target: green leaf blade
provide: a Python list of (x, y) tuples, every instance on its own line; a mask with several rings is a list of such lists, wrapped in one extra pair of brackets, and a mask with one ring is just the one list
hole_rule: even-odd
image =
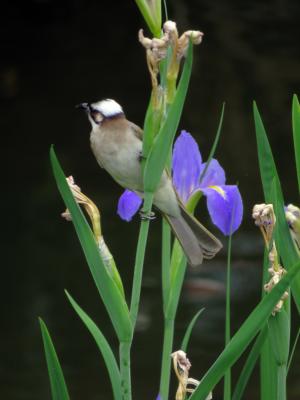
[(277, 365), (281, 365), (283, 364), (287, 365), (288, 361), (289, 354), (290, 334), (290, 322), (286, 310), (282, 308), (281, 312), (277, 313), (269, 318), (268, 322), (268, 326), (270, 342), (271, 346)]
[(241, 400), (246, 386), (257, 361), (260, 355), (262, 347), (265, 342), (267, 335), (267, 328), (265, 327), (260, 333), (256, 339), (254, 344), (243, 367), (242, 371), (239, 377), (237, 382), (232, 396), (232, 400)]
[(204, 310), (204, 307), (197, 312), (190, 322), (188, 326), (183, 339), (181, 345), (180, 349), (184, 351), (185, 352), (187, 352), (187, 349), (191, 334), (197, 320)]
[(51, 338), (48, 330), (45, 324), (40, 317), (39, 320), (42, 336), (44, 347), (49, 376), (52, 396), (52, 400), (68, 400), (70, 399), (68, 391), (61, 366), (56, 352)]
[(119, 369), (116, 360), (112, 351), (106, 339), (98, 327), (94, 322), (78, 304), (66, 290), (65, 292), (67, 297), (70, 303), (93, 337), (102, 355), (106, 365), (109, 375), (112, 386), (114, 397), (115, 400), (119, 400), (122, 396), (121, 387), (121, 381)]
[(259, 164), (264, 194), (265, 199), (269, 204), (271, 201), (270, 196), (271, 190), (271, 186), (273, 179), (277, 174), (276, 167), (272, 152), (262, 120), (255, 101), (253, 107), (257, 145)]
[(296, 263), (273, 289), (269, 294), (265, 296), (236, 333), (213, 365), (207, 372), (201, 381), (201, 382), (190, 398), (192, 400), (205, 400), (210, 391), (215, 387), (227, 370), (229, 368), (234, 364), (250, 343), (258, 332), (263, 328), (268, 317), (269, 317), (278, 301), (300, 271), (300, 262)]
[(81, 210), (77, 204), (70, 190), (62, 169), (55, 154), (54, 149), (50, 149), (50, 157), (53, 171), (58, 188), (67, 208), (69, 209), (75, 229), (83, 250), (91, 273), (100, 295), (109, 315), (118, 337), (120, 341), (125, 341), (130, 339), (132, 334), (132, 327), (129, 315), (129, 311), (125, 300), (116, 284), (107, 271), (100, 256), (93, 234)]
[(217, 130), (214, 141), (209, 154), (208, 158), (207, 158), (205, 167), (203, 170), (199, 179), (200, 183), (201, 183), (206, 173), (208, 168), (211, 161), (214, 156), (217, 146), (219, 142), (222, 130), (223, 123), (225, 110), (225, 103), (223, 103), (221, 111), (221, 113)]

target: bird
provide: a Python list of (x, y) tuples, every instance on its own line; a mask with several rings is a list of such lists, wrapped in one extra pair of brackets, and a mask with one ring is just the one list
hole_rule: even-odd
[[(121, 105), (112, 99), (106, 99), (91, 103), (81, 103), (76, 106), (85, 111), (91, 124), (90, 143), (92, 151), (99, 165), (106, 170), (119, 185), (134, 192), (143, 198), (143, 178), (141, 162), (142, 161), (143, 133), (141, 128), (127, 119)], [(169, 224), (175, 236), (178, 240), (191, 266), (196, 267), (203, 263), (203, 259), (211, 259), (222, 247), (222, 243), (193, 216), (189, 213), (180, 199), (172, 182), (171, 177), (167, 170), (164, 170), (153, 198), (153, 204), (162, 214)]]

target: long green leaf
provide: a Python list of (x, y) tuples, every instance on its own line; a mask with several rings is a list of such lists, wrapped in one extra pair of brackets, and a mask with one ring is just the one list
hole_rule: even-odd
[(288, 362), (289, 351), (290, 339), (290, 322), (288, 316), (288, 314), (285, 309), (282, 309), (278, 314), (277, 312), (275, 316), (271, 316), (268, 321), (268, 326), (270, 342), (271, 346), (277, 365), (287, 364)]
[(48, 330), (45, 324), (41, 318), (39, 318), (40, 327), (41, 329), (44, 347), (46, 359), (50, 381), (52, 397), (52, 400), (69, 400), (69, 396), (62, 369), (52, 341)]
[(66, 295), (72, 306), (89, 331), (93, 337), (104, 359), (109, 375), (112, 386), (114, 397), (115, 400), (121, 399), (121, 382), (119, 369), (116, 360), (108, 342), (98, 327), (93, 321), (78, 304), (67, 291), (65, 291)]
[(144, 173), (144, 191), (154, 193), (159, 182), (168, 157), (170, 153), (170, 151), (179, 123), (184, 103), (188, 88), (192, 67), (193, 51), (191, 41), (188, 49), (188, 53), (175, 97), (174, 101), (169, 108), (168, 113), (158, 134), (148, 157), (146, 161)]
[(293, 135), (294, 145), (295, 157), (297, 174), (298, 184), (298, 189), (300, 193), (300, 107), (298, 99), (296, 95), (293, 96), (292, 109), (292, 121)]
[(136, 3), (149, 29), (155, 37), (159, 37), (161, 33), (161, 1), (155, 1), (147, 2), (147, 0), (135, 0)]
[(246, 386), (248, 382), (257, 361), (261, 351), (263, 345), (267, 336), (267, 327), (261, 330), (261, 331), (256, 339), (254, 344), (243, 367), (242, 371), (239, 377), (237, 382), (233, 393), (232, 400), (241, 400)]
[(262, 329), (275, 306), (285, 291), (289, 286), (300, 270), (300, 262), (299, 262), (292, 266), (288, 272), (272, 290), (269, 294), (265, 296), (236, 333), (213, 365), (204, 376), (196, 390), (190, 398), (192, 400), (205, 400), (210, 391), (211, 391), (220, 380), (225, 373), (227, 369), (231, 367), (245, 350), (249, 344), (260, 330)]
[(217, 146), (219, 142), (220, 136), (221, 135), (223, 122), (225, 109), (225, 103), (223, 103), (222, 107), (221, 114), (217, 130), (214, 141), (212, 146), (207, 160), (206, 159), (206, 164), (200, 176), (199, 181), (201, 183), (205, 175), (211, 161), (214, 156)]
[[(268, 329), (267, 324), (264, 328), (266, 331), (266, 337), (261, 349), (260, 366), (260, 400), (274, 400), (277, 396), (277, 367), (274, 354), (273, 353), (268, 333)], [(264, 255), (263, 266), (262, 289), (262, 298), (266, 296), (264, 286), (270, 279), (270, 274), (268, 270), (269, 266), (269, 249), (265, 248)], [(272, 196), (275, 195), (274, 189), (276, 188), (272, 184)], [(277, 200), (275, 206), (276, 208)]]
[[(255, 102), (254, 103), (254, 117), (258, 152), (259, 164), (265, 199), (268, 203), (272, 203), (274, 199), (272, 195), (272, 189), (273, 179), (275, 179), (276, 187), (277, 204), (278, 206), (276, 211), (277, 223), (278, 227), (277, 231), (280, 235), (279, 246), (279, 253), (283, 261), (284, 267), (288, 269), (299, 259), (294, 246), (285, 217), (284, 210), (284, 200), (276, 167), (272, 152), (264, 126)], [(292, 291), (299, 313), (300, 311), (300, 277), (298, 276), (294, 281), (292, 287)]]
[(277, 366), (274, 354), (271, 345), (270, 340), (268, 335), (262, 347), (261, 353), (260, 368), (260, 400), (272, 400), (277, 399), (278, 392), (277, 377)]
[(184, 336), (180, 349), (186, 352), (192, 331), (197, 320), (204, 310), (204, 308), (203, 308), (198, 311), (190, 322)]
[(55, 154), (54, 149), (50, 149), (50, 157), (54, 174), (58, 188), (65, 203), (71, 214), (73, 223), (79, 239), (96, 286), (105, 305), (118, 337), (121, 342), (130, 339), (132, 332), (132, 327), (129, 315), (129, 311), (126, 302), (119, 289), (107, 271), (100, 256), (93, 234), (82, 212), (74, 199), (63, 172)]

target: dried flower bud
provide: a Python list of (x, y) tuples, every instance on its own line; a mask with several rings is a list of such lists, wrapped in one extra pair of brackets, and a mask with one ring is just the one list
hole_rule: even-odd
[(174, 101), (174, 97), (176, 92), (176, 86), (180, 68), (180, 61), (186, 55), (190, 40), (194, 45), (202, 43), (203, 33), (199, 31), (188, 30), (179, 37), (177, 27), (175, 22), (168, 20), (163, 24), (163, 34), (160, 38), (156, 37), (151, 39), (144, 36), (144, 32), (141, 28), (138, 33), (138, 37), (140, 42), (146, 50), (146, 58), (151, 80), (152, 90), (152, 105), (155, 110), (160, 110), (161, 100), (162, 98), (159, 92), (159, 69), (160, 62), (166, 58), (169, 50), (170, 51), (166, 74), (166, 85), (164, 85), (164, 99), (163, 104), (170, 104)]
[(201, 43), (203, 39), (204, 33), (200, 31), (199, 31), (190, 30), (185, 32), (185, 36), (191, 39), (192, 43), (195, 45), (197, 45)]
[(61, 212), (61, 217), (65, 219), (65, 220), (69, 222), (72, 221), (72, 218), (70, 213), (68, 209), (66, 209), (62, 214)]
[(140, 29), (138, 33), (138, 38), (141, 44), (147, 49), (151, 49), (152, 47), (152, 40), (144, 36), (143, 29)]
[[(171, 354), (173, 360), (173, 364), (174, 370), (178, 379), (178, 388), (176, 394), (176, 400), (184, 400), (186, 397), (186, 393), (193, 393), (196, 387), (199, 385), (200, 381), (189, 377), (189, 371), (191, 367), (191, 364), (185, 352), (180, 350)], [(212, 400), (212, 393), (211, 392), (205, 400)], [(192, 388), (188, 388), (188, 384), (194, 387)]]
[(178, 32), (177, 30), (176, 23), (172, 21), (166, 21), (163, 27), (163, 28), (168, 44), (172, 45), (175, 47), (177, 47), (178, 37)]
[(300, 219), (300, 209), (292, 204), (290, 204), (285, 208), (286, 216), (288, 221), (290, 220), (291, 223), (295, 222), (298, 219)]
[(164, 32), (169, 33), (176, 33), (178, 34), (176, 23), (173, 21), (169, 20), (164, 23), (163, 28)]
[(285, 209), (285, 214), (287, 222), (289, 226), (292, 237), (295, 243), (298, 250), (299, 252), (300, 248), (300, 209), (297, 207), (291, 204), (289, 204)]
[[(82, 205), (89, 216), (92, 224), (94, 236), (97, 243), (100, 255), (105, 266), (111, 277), (114, 281), (118, 287), (122, 296), (125, 297), (124, 292), (122, 281), (116, 266), (115, 262), (111, 253), (109, 249), (104, 240), (101, 229), (100, 218), (100, 213), (96, 205), (86, 195), (82, 193), (80, 187), (76, 185), (74, 180), (72, 176), (69, 176), (66, 180), (71, 190), (75, 200), (78, 204)], [(60, 215), (68, 221), (72, 221), (71, 215), (68, 209)]]
[(258, 204), (253, 207), (253, 209), (252, 216), (255, 221), (255, 225), (259, 226), (259, 228), (260, 228), (265, 241), (266, 246), (269, 246), (270, 242), (271, 241), (273, 232), (276, 221), (275, 213), (274, 212), (273, 205), (271, 204)]
[(181, 58), (186, 56), (187, 49), (188, 49), (189, 42), (191, 39), (192, 44), (197, 45), (201, 43), (204, 34), (202, 33), (203, 32), (190, 30), (183, 33), (178, 40), (178, 44), (177, 55), (178, 59), (182, 59)]
[(178, 372), (181, 374), (188, 373), (189, 370), (191, 366), (191, 364), (184, 351), (180, 350), (175, 352), (170, 356), (172, 356), (175, 363), (177, 363), (177, 368), (180, 368), (181, 372)]
[[(85, 195), (81, 192), (81, 188), (77, 185), (76, 185), (73, 177), (69, 175), (66, 179), (69, 186), (76, 202), (84, 207), (90, 218), (93, 226), (93, 229), (96, 240), (98, 242), (102, 235), (101, 231), (100, 218), (100, 214), (98, 209), (94, 203)], [(70, 213), (68, 209), (60, 215), (68, 221), (72, 220)]]
[[(268, 293), (272, 290), (275, 285), (278, 284), (286, 272), (286, 270), (279, 264), (277, 251), (276, 248), (275, 243), (273, 240), (273, 245), (271, 251), (269, 252), (269, 256), (270, 266), (268, 270), (269, 274), (270, 272), (271, 277), (270, 281), (266, 284), (264, 286), (264, 290)], [(282, 296), (278, 303), (276, 305), (272, 313), (274, 317), (275, 313), (281, 311), (282, 307), (283, 307), (284, 301), (288, 296), (288, 292), (286, 290)]]

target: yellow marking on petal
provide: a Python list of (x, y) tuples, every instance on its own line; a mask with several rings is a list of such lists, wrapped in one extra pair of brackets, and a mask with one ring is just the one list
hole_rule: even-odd
[(216, 191), (226, 200), (226, 194), (225, 192), (221, 187), (217, 186), (210, 186), (208, 187)]

